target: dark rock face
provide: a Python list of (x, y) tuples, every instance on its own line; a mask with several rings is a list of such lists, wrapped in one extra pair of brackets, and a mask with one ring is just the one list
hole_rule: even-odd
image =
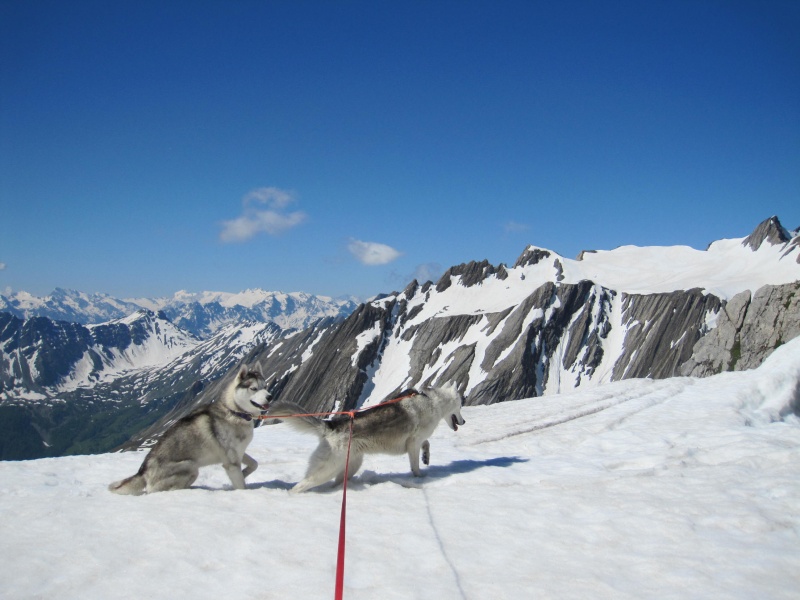
[(779, 286), (763, 286), (752, 295), (748, 290), (736, 295), (718, 312), (716, 327), (695, 343), (691, 354), (681, 366), (680, 373), (684, 375), (706, 376), (726, 371), (751, 369), (757, 367), (781, 344), (800, 335), (800, 282)]
[(551, 252), (539, 248), (529, 247), (522, 253), (515, 263), (514, 267), (523, 267), (537, 264), (541, 261), (551, 256)]
[(777, 217), (773, 216), (759, 224), (755, 230), (747, 237), (743, 240), (742, 245), (748, 246), (754, 251), (759, 249), (764, 242), (774, 245), (785, 244), (791, 240), (791, 235), (781, 224)]
[[(606, 357), (604, 343), (612, 329), (612, 303), (621, 301), (625, 336), (624, 351), (613, 359), (613, 379), (636, 377), (670, 377), (691, 355), (693, 345), (701, 337), (707, 313), (720, 310), (720, 300), (697, 290), (653, 295), (621, 295), (586, 281), (575, 284), (545, 283), (515, 307), (496, 313), (442, 315), (413, 323), (418, 307), (407, 312), (410, 301), (423, 292), (415, 284), (399, 295), (363, 306), (341, 324), (321, 325), (253, 355), (269, 376), (276, 378), (278, 393), (316, 412), (355, 408), (375, 384), (369, 377), (380, 367), (386, 345), (401, 342), (407, 344), (408, 373), (394, 392), (402, 388), (455, 382), (462, 391), (468, 388), (477, 367), (481, 380), (466, 393), (467, 404), (485, 404), (540, 395), (547, 389), (553, 392), (562, 391), (561, 377), (569, 374), (568, 390), (593, 376)], [(361, 348), (357, 343), (360, 337), (367, 340)], [(479, 333), (487, 337), (487, 342), (481, 342)]]
[(471, 262), (452, 267), (443, 274), (436, 286), (436, 291), (441, 292), (449, 288), (454, 277), (460, 277), (460, 282), (463, 287), (471, 287), (480, 283), (487, 277), (491, 275), (495, 275), (500, 279), (504, 279), (508, 276), (504, 264), (496, 268), (486, 260), (479, 262)]
[[(277, 361), (279, 366), (276, 370), (270, 358), (261, 363), (267, 374), (276, 371), (284, 395), (288, 398), (303, 398), (303, 405), (314, 411), (329, 410), (335, 407), (339, 410), (353, 409), (367, 378), (366, 369), (380, 348), (383, 336), (390, 322), (391, 308), (386, 308), (388, 303), (379, 301), (362, 305), (344, 321), (325, 327), (324, 322), (317, 336), (307, 336), (302, 347), (292, 351), (293, 358), (297, 359), (298, 350), (310, 355), (294, 373), (279, 376), (287, 370), (282, 366), (282, 360)], [(375, 329), (379, 334), (358, 353), (359, 343), (358, 336)]]
[(89, 330), (79, 324), (53, 321), (44, 317), (23, 320), (6, 313), (0, 313), (0, 386), (0, 393), (16, 386), (21, 386), (34, 391), (40, 391), (45, 387), (55, 385), (68, 375), (76, 364), (93, 344), (93, 339)]
[[(343, 322), (321, 325), (253, 354), (269, 376), (275, 378), (277, 395), (291, 399), (315, 412), (356, 409), (377, 385), (373, 377), (381, 367), (387, 350), (402, 344), (408, 365), (393, 394), (405, 388), (455, 382), (470, 405), (487, 404), (568, 390), (594, 378), (601, 366), (608, 380), (645, 377), (664, 378), (682, 374), (708, 374), (729, 368), (753, 368), (778, 344), (800, 334), (797, 286), (770, 286), (753, 295), (759, 300), (743, 304), (738, 296), (728, 304), (697, 289), (663, 294), (621, 294), (586, 281), (575, 284), (545, 283), (515, 306), (496, 313), (439, 315), (419, 321), (420, 301), (440, 289), (412, 284), (401, 294), (364, 305)], [(735, 343), (708, 336), (724, 334), (728, 327), (720, 316), (718, 328), (709, 327), (709, 318), (727, 312), (735, 317), (733, 329), (743, 341), (735, 351)], [(702, 352), (705, 339), (710, 346), (730, 349), (722, 364), (718, 358), (712, 368), (703, 367)], [(609, 337), (612, 333), (622, 340), (621, 348), (609, 356)], [(731, 351), (741, 353), (738, 366), (730, 363)], [(489, 270), (477, 263), (464, 271)], [(741, 317), (745, 307), (750, 318)], [(620, 314), (614, 318), (615, 304)]]
[[(782, 255), (783, 259), (800, 246), (800, 235), (798, 235), (793, 238), (789, 244), (787, 244), (786, 249)], [(795, 261), (800, 265), (800, 252), (798, 252)]]
[(717, 297), (703, 294), (700, 290), (695, 289), (682, 292), (674, 292), (666, 294), (638, 295), (623, 294), (623, 321), (626, 328), (624, 351), (615, 364), (613, 380), (647, 377), (661, 379), (675, 375), (679, 366), (691, 357), (692, 348), (700, 337), (706, 313), (719, 311), (721, 303)]

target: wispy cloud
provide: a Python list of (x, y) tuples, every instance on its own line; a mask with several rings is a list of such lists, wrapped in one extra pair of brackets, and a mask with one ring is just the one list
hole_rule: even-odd
[(415, 279), (419, 282), (434, 281), (438, 280), (441, 276), (443, 272), (442, 266), (438, 263), (432, 262), (417, 265), (415, 271), (410, 279)]
[(266, 187), (253, 190), (243, 197), (243, 210), (242, 215), (233, 220), (223, 221), (220, 236), (221, 242), (244, 242), (261, 233), (276, 235), (305, 221), (307, 217), (306, 213), (299, 211), (290, 212), (286, 209), (295, 199), (292, 193), (273, 187)]
[(529, 225), (523, 223), (519, 223), (512, 220), (505, 222), (504, 231), (507, 233), (527, 231), (529, 229)]
[(0, 262), (0, 271), (5, 270), (7, 265), (5, 264), (7, 263)]
[(394, 286), (396, 290), (398, 285), (401, 290), (413, 280), (421, 284), (430, 281), (435, 282), (439, 280), (444, 270), (440, 264), (435, 262), (430, 262), (417, 265), (412, 273), (402, 272), (394, 270), (390, 273), (386, 280), (386, 284)]
[(395, 260), (403, 254), (395, 249), (387, 245), (379, 243), (362, 241), (355, 239), (351, 239), (348, 244), (348, 250), (358, 261), (365, 265), (373, 266), (387, 264)]

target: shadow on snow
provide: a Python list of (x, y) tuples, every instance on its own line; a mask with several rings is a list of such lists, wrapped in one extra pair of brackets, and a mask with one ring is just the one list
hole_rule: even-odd
[[(482, 460), (475, 460), (469, 459), (452, 461), (447, 465), (435, 465), (427, 467), (422, 477), (414, 477), (410, 472), (381, 474), (368, 470), (361, 472), (348, 482), (348, 488), (353, 489), (363, 489), (367, 486), (383, 483), (390, 482), (409, 488), (421, 488), (426, 479), (442, 479), (454, 475), (466, 474), (486, 467), (505, 468), (521, 463), (528, 462), (529, 459), (516, 456), (511, 457), (498, 457)], [(278, 480), (273, 480), (264, 482), (248, 484), (248, 489), (265, 489), (290, 490), (295, 484)], [(331, 482), (317, 487), (313, 491), (324, 493), (340, 490), (342, 486)]]

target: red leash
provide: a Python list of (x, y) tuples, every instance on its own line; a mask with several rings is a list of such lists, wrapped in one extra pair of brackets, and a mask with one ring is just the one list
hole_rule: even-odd
[[(347, 483), (349, 476), (349, 461), (355, 415), (357, 411), (335, 412), (298, 414), (275, 417), (265, 415), (257, 418), (264, 419), (270, 419), (291, 417), (345, 415), (349, 415), (349, 435), (343, 483), (343, 492), (341, 509), (335, 584), (335, 600), (343, 600), (346, 529), (346, 505)], [(417, 394), (416, 390), (401, 396), (376, 405), (391, 404)]]
[(349, 476), (349, 461), (353, 430), (354, 415), (351, 411), (349, 423), (349, 435), (343, 484), (343, 492), (341, 510), (336, 572), (335, 591), (335, 600), (342, 600), (343, 595), (345, 557), (346, 501), (347, 495), (347, 483)]

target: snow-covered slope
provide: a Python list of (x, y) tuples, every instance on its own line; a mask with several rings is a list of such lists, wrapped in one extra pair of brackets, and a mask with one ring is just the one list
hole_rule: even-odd
[[(112, 380), (132, 371), (162, 366), (191, 350), (201, 341), (161, 316), (145, 310), (141, 310), (126, 317), (98, 325), (86, 326), (96, 343), (85, 351), (82, 357), (57, 388), (60, 392), (73, 390), (79, 387), (93, 385), (99, 382)], [(129, 332), (132, 343), (125, 345), (105, 344), (120, 332)]]
[(564, 283), (577, 283), (582, 280), (589, 280), (610, 289), (631, 294), (653, 294), (698, 288), (726, 300), (745, 290), (755, 290), (765, 285), (776, 285), (794, 282), (798, 279), (800, 247), (794, 246), (786, 254), (787, 244), (772, 245), (764, 242), (756, 251), (743, 244), (743, 238), (716, 241), (705, 250), (697, 250), (687, 246), (655, 247), (625, 246), (608, 251), (584, 252), (579, 260), (571, 260), (553, 254), (549, 259), (520, 270), (519, 276), (542, 282), (552, 280), (560, 265)]
[(161, 314), (141, 310), (127, 317), (102, 324), (85, 326), (41, 317), (22, 320), (5, 313), (0, 313), (0, 400), (35, 398), (39, 399), (114, 379), (127, 372), (162, 365), (190, 350), (201, 341), (175, 326)]
[[(799, 231), (786, 232), (776, 217), (772, 217), (757, 227), (764, 230), (761, 239), (750, 236), (713, 242), (705, 251), (685, 246), (623, 246), (609, 251), (583, 251), (577, 260), (568, 259), (546, 249), (528, 246), (512, 269), (503, 268), (494, 278), (485, 277), (480, 286), (465, 291), (461, 289), (440, 297), (437, 302), (426, 307), (426, 316), (437, 314), (446, 306), (448, 314), (474, 314), (478, 312), (497, 312), (519, 304), (536, 288), (546, 283), (575, 284), (588, 281), (619, 293), (643, 295), (698, 289), (726, 300), (745, 290), (755, 291), (765, 285), (782, 285), (800, 280), (800, 243)], [(783, 231), (781, 238), (769, 237), (772, 231)]]
[[(345, 599), (354, 600), (379, 598), (470, 599), (517, 598), (637, 600), (643, 598), (790, 600), (800, 588), (800, 460), (800, 419), (795, 415), (800, 401), (800, 338), (778, 348), (760, 368), (699, 379), (629, 380), (566, 394), (463, 409), (467, 423), (456, 433), (441, 425), (431, 438), (431, 464), (423, 478), (410, 477), (406, 457), (369, 456), (348, 489)], [(4, 598), (114, 599), (323, 598), (333, 596), (341, 490), (328, 488), (293, 496), (287, 490), (301, 478), (316, 440), (279, 425), (257, 429), (249, 452), (261, 463), (243, 491), (232, 491), (221, 467), (206, 467), (192, 490), (124, 498), (107, 492), (107, 483), (135, 472), (144, 456), (143, 452), (0, 463), (0, 513), (14, 516), (4, 522), (0, 569)]]

